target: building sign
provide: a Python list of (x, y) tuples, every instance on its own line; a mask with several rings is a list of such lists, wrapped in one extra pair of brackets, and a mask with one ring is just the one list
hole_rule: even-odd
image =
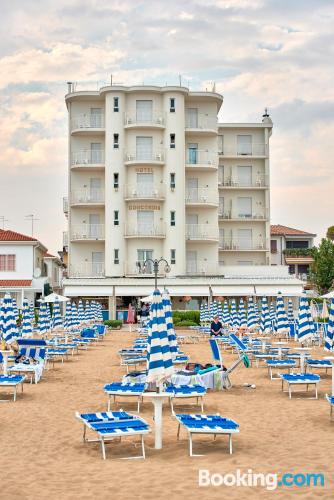
[(129, 210), (160, 210), (160, 206), (158, 205), (150, 205), (146, 204), (140, 205), (138, 204), (134, 205), (130, 204), (129, 206)]
[(153, 168), (151, 167), (138, 167), (134, 170), (136, 170), (136, 172), (141, 173), (153, 173)]

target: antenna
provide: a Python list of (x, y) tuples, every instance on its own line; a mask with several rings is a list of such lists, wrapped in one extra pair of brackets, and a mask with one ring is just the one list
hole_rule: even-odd
[(41, 219), (35, 218), (34, 214), (30, 214), (24, 217), (27, 221), (31, 221), (31, 236), (33, 236), (34, 230), (34, 222), (39, 220)]
[(179, 75), (179, 82), (180, 88), (182, 85), (182, 77), (180, 73)]
[(111, 73), (110, 78), (110, 84), (112, 87), (113, 83), (113, 76)]
[(5, 216), (0, 216), (0, 222), (2, 226), (3, 231), (4, 230), (5, 222), (7, 222), (10, 220), (5, 219)]

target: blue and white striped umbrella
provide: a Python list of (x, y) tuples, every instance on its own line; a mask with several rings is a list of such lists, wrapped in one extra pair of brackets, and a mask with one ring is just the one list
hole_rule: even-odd
[(103, 322), (102, 305), (101, 303), (97, 303), (98, 320), (98, 321)]
[(47, 305), (45, 302), (41, 302), (40, 304), (38, 322), (38, 329), (40, 334), (42, 335), (46, 333), (50, 330), (50, 326), (48, 317), (47, 312)]
[(204, 303), (201, 303), (200, 308), (200, 323), (203, 323), (204, 322), (205, 314), (205, 307)]
[(53, 308), (53, 329), (55, 330), (62, 329), (63, 327), (63, 322), (60, 310), (60, 306), (59, 301), (56, 297)]
[(307, 301), (306, 294), (303, 293), (303, 295), (300, 299), (299, 305), (298, 320), (298, 340), (301, 344), (313, 337), (314, 330), (313, 327), (313, 321), (311, 325), (310, 319), (311, 321), (311, 316), (308, 309), (308, 305)]
[(222, 318), (222, 323), (225, 325), (229, 325), (230, 323), (230, 316), (229, 311), (228, 302), (226, 299), (224, 302)]
[(74, 328), (78, 327), (80, 325), (80, 321), (79, 321), (77, 308), (75, 302), (73, 301), (71, 305), (71, 326)]
[(278, 333), (285, 332), (289, 330), (289, 324), (287, 315), (285, 310), (283, 298), (281, 294), (278, 294), (276, 304), (276, 329)]
[(88, 300), (86, 300), (85, 305), (85, 322), (89, 322), (92, 321), (92, 315), (90, 303)]
[(35, 324), (35, 308), (34, 303), (32, 300), (30, 303), (30, 313), (32, 325), (32, 326), (34, 330)]
[(67, 332), (68, 331), (72, 329), (72, 310), (71, 303), (69, 300), (67, 303), (66, 301), (66, 306), (64, 322), (64, 328)]
[(270, 315), (271, 327), (272, 331), (276, 331), (276, 313), (275, 309), (274, 302), (271, 302), (270, 306), (269, 315)]
[(162, 295), (162, 300), (165, 317), (166, 327), (168, 336), (168, 340), (170, 347), (171, 354), (174, 358), (178, 352), (178, 347), (176, 335), (173, 323), (171, 303), (169, 293), (165, 288)]
[(174, 373), (173, 364), (173, 359), (168, 340), (168, 336), (161, 294), (159, 290), (155, 290), (153, 293), (153, 299), (151, 304), (150, 321), (148, 331), (148, 339), (147, 362), (148, 367), (147, 382), (154, 382), (160, 384)]
[(258, 304), (257, 299), (254, 302), (254, 311), (258, 326), (259, 324), (260, 326), (260, 316), (258, 308)]
[(17, 324), (12, 305), (12, 300), (10, 294), (6, 293), (2, 302), (0, 314), (0, 321), (1, 335), (3, 340), (8, 344), (12, 342), (19, 336)]
[(237, 316), (236, 303), (235, 299), (232, 299), (231, 304), (230, 312), (230, 316), (231, 326), (233, 327), (238, 326), (238, 320)]
[(82, 300), (80, 298), (78, 305), (78, 316), (80, 324), (83, 324), (85, 321), (85, 313)]
[(295, 322), (294, 321), (294, 317), (293, 306), (292, 299), (289, 299), (288, 302), (288, 321), (291, 323)]
[(51, 310), (50, 312), (50, 307), (49, 303), (46, 303), (46, 314), (48, 322), (48, 327), (50, 331), (51, 329), (52, 321)]
[(217, 313), (220, 321), (222, 321), (223, 315), (222, 305), (221, 302), (217, 302)]
[(202, 323), (208, 323), (210, 320), (210, 315), (208, 305), (209, 304), (205, 304), (203, 308), (202, 317)]
[(15, 297), (13, 297), (12, 302), (13, 313), (15, 318), (15, 320), (16, 322), (19, 318), (19, 311), (17, 305), (17, 303)]
[(210, 306), (210, 320), (212, 321), (214, 317), (218, 315), (218, 305), (216, 301), (213, 301)]
[(264, 296), (261, 301), (261, 312), (260, 329), (261, 333), (267, 333), (271, 331), (271, 321), (270, 316), (269, 309), (266, 296), (265, 298)]
[(324, 349), (327, 351), (334, 351), (334, 298), (331, 299), (329, 314), (329, 317), (327, 327), (327, 333), (325, 339)]
[(28, 300), (24, 298), (22, 306), (22, 336), (25, 337), (32, 337), (32, 330), (33, 332), (32, 326), (32, 322), (31, 313)]
[(238, 317), (239, 327), (247, 327), (247, 321), (245, 308), (243, 299), (241, 297), (239, 301)]
[(249, 297), (248, 304), (247, 328), (252, 329), (259, 325), (255, 312), (253, 298), (251, 297)]

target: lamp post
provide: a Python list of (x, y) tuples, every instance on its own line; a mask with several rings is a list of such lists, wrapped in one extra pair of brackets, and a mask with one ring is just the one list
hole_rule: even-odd
[(144, 273), (150, 263), (153, 265), (153, 269), (155, 284), (155, 289), (157, 289), (157, 283), (159, 268), (160, 263), (164, 263), (165, 264), (165, 268), (164, 269), (166, 273), (170, 273), (170, 268), (169, 264), (166, 259), (162, 258), (158, 259), (154, 259), (148, 258), (143, 263), (137, 262), (137, 267), (138, 267), (140, 271), (142, 269)]

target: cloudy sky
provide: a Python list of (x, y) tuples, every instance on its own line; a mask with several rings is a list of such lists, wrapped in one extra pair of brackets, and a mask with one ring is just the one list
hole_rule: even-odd
[(220, 121), (259, 121), (266, 105), (275, 124), (271, 144), (271, 191), (272, 223), (281, 223), (323, 235), (328, 226), (334, 224), (334, 176), (332, 172), (334, 159), (334, 0), (60, 0), (12, 0), (1, 3), (0, 81), (1, 95), (0, 174), (0, 214), (7, 218), (6, 227), (30, 234), (30, 225), (25, 219), (26, 214), (36, 214), (36, 234), (53, 253), (61, 248), (62, 232), (67, 226), (62, 211), (62, 196), (66, 194), (67, 176), (67, 125), (64, 98), (67, 80), (78, 81), (94, 90), (108, 80), (112, 72), (115, 81), (125, 84), (176, 84), (181, 73), (183, 82), (193, 90), (209, 87), (216, 81), (216, 89), (225, 96)]

